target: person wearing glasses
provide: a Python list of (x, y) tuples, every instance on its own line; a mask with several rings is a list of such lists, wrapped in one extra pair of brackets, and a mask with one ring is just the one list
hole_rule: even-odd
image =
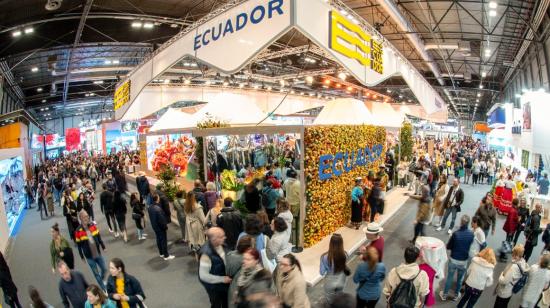
[(276, 276), (276, 288), (283, 307), (286, 308), (292, 307), (293, 308), (310, 308), (311, 306), (308, 297), (306, 293), (307, 289), (306, 283), (302, 273), (301, 266), (299, 262), (293, 254), (287, 254), (279, 261), (279, 269)]

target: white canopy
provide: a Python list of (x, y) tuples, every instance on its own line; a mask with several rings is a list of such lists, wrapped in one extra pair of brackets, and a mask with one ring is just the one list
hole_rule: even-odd
[(371, 112), (374, 119), (374, 124), (380, 126), (388, 128), (400, 128), (405, 120), (405, 115), (402, 113), (395, 110), (390, 104), (386, 103), (382, 103), (372, 102), (371, 105)]
[(262, 123), (260, 124), (273, 124), (273, 121), (268, 118), (264, 121), (263, 120), (267, 117), (267, 114), (263, 112), (251, 98), (245, 95), (241, 95), (230, 93), (221, 93), (216, 96), (207, 104), (193, 115), (194, 123), (199, 123), (203, 121), (208, 117), (225, 122), (231, 126), (246, 125), (255, 125), (263, 121)]
[(173, 108), (169, 108), (157, 121), (151, 128), (150, 131), (152, 132), (164, 130), (181, 129), (192, 128), (196, 127), (196, 123), (193, 118), (193, 116), (178, 109)]
[(371, 113), (362, 101), (351, 98), (344, 98), (342, 99), (338, 99), (327, 102), (320, 113), (315, 120), (313, 124), (318, 125), (351, 125), (372, 124), (374, 120)]

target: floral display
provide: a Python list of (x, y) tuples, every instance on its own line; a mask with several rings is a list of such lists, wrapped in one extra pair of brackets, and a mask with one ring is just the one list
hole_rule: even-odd
[(196, 140), (187, 135), (179, 135), (177, 139), (172, 139), (161, 136), (156, 137), (155, 146), (151, 162), (152, 170), (156, 172), (160, 171), (163, 165), (172, 165), (177, 171), (179, 176), (185, 176), (188, 164), (191, 160), (196, 148)]
[[(304, 163), (305, 167), (306, 191), (307, 204), (304, 225), (304, 247), (310, 247), (342, 226), (349, 222), (351, 214), (351, 199), (350, 194), (355, 178), (360, 177), (366, 178), (370, 170), (377, 170), (379, 164), (384, 163), (386, 150), (385, 146), (386, 132), (384, 128), (369, 125), (357, 126), (342, 126), (315, 126), (306, 128), (304, 138), (306, 146)], [(341, 175), (324, 180), (319, 179), (320, 157), (327, 154), (350, 153), (362, 148), (384, 145), (380, 148), (381, 155), (373, 157), (372, 161), (363, 157), (361, 163), (349, 168), (340, 164), (334, 165), (337, 169), (342, 171)]]

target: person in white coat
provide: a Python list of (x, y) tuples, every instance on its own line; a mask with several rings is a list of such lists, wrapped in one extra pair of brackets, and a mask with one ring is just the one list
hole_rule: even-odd
[(495, 301), (494, 307), (506, 308), (513, 294), (512, 291), (515, 284), (519, 281), (522, 276), (522, 273), (527, 273), (530, 268), (526, 261), (525, 261), (523, 257), (524, 251), (524, 247), (522, 244), (518, 244), (513, 248), (512, 253), (512, 261), (499, 276), (498, 283), (496, 290), (497, 297)]
[(481, 295), (484, 289), (492, 285), (493, 283), (493, 273), (496, 262), (496, 258), (494, 252), (491, 248), (484, 248), (477, 256), (473, 258), (471, 263), (467, 271), (467, 278), (465, 284), (465, 292), (457, 307), (458, 308), (466, 307), (467, 308), (473, 308)]
[(529, 277), (526, 284), (523, 289), (521, 304), (521, 308), (532, 308), (536, 306), (536, 304), (544, 290), (549, 287), (550, 281), (550, 254), (542, 255), (538, 264), (532, 265), (529, 271)]
[(266, 250), (267, 257), (271, 260), (280, 261), (283, 256), (291, 252), (291, 246), (289, 242), (290, 238), (290, 233), (286, 232), (289, 228), (284, 219), (280, 217), (277, 217), (272, 220), (271, 224), (271, 228), (274, 233), (271, 238), (267, 245)]

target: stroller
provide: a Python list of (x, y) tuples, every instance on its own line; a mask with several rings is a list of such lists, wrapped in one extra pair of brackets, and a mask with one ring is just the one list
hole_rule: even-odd
[(498, 253), (499, 261), (505, 263), (508, 261), (508, 255), (511, 254), (513, 248), (511, 243), (505, 240), (506, 241), (502, 241), (502, 244), (498, 251)]

